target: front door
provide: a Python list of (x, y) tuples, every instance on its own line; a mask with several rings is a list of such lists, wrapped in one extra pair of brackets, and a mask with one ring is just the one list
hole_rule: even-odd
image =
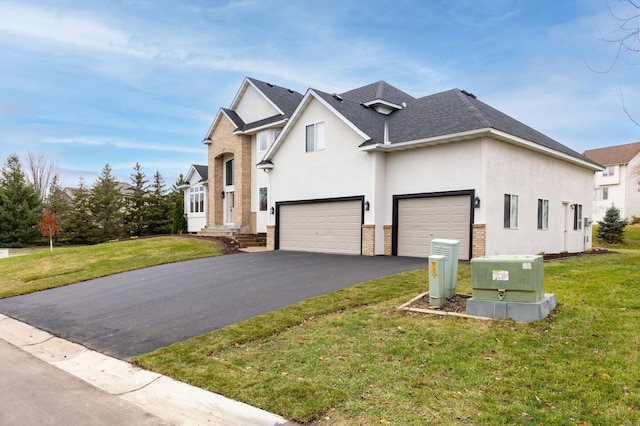
[(234, 201), (234, 191), (230, 191), (225, 193), (225, 201), (224, 212), (225, 214), (224, 219), (225, 225), (233, 225), (234, 223), (233, 217)]

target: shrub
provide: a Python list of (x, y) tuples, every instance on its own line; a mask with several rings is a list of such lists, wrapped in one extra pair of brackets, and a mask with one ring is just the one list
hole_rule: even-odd
[(629, 222), (625, 219), (620, 219), (620, 210), (616, 207), (612, 205), (606, 212), (603, 220), (598, 222), (599, 226), (597, 232), (597, 238), (607, 243), (622, 243), (624, 240), (624, 229)]

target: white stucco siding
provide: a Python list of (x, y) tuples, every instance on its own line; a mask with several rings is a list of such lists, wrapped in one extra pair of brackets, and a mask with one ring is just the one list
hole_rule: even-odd
[(393, 152), (388, 154), (386, 166), (387, 170), (385, 224), (391, 224), (393, 219), (392, 205), (391, 200), (394, 195), (441, 192), (446, 191), (477, 190), (476, 196), (480, 193), (482, 182), (481, 176), (482, 168), (482, 146), (480, 140), (472, 140), (439, 145), (424, 148)]
[(245, 123), (250, 123), (279, 114), (278, 110), (269, 102), (265, 98), (262, 94), (257, 91), (253, 86), (247, 85), (246, 89), (242, 95), (235, 108), (235, 112), (240, 116)]
[(633, 216), (640, 217), (640, 153), (629, 163), (627, 173), (627, 188), (626, 201), (627, 213), (626, 215), (630, 220)]
[[(564, 161), (502, 142), (488, 139), (484, 144), (486, 167), (485, 194), (482, 200), (482, 219), (486, 224), (486, 254), (536, 254), (542, 252), (553, 253), (565, 251), (573, 252), (591, 248), (590, 227), (574, 230), (571, 205), (582, 204), (582, 217), (591, 218), (593, 171)], [(518, 213), (516, 229), (506, 229), (504, 225), (504, 194), (518, 195)], [(538, 199), (549, 200), (549, 213), (548, 230), (539, 230), (537, 225)], [(589, 236), (589, 241), (585, 242), (585, 236)]]
[[(364, 195), (367, 200), (372, 196), (372, 181), (371, 174), (372, 156), (359, 150), (358, 147), (363, 141), (359, 135), (318, 101), (312, 100), (289, 131), (285, 139), (272, 159), (274, 166), (270, 176), (273, 202), (283, 201), (304, 200)], [(325, 122), (325, 149), (313, 152), (305, 152), (306, 126), (320, 122)]]

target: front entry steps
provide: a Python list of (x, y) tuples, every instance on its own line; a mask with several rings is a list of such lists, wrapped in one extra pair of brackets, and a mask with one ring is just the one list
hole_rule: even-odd
[(240, 227), (219, 225), (211, 226), (208, 225), (196, 233), (200, 236), (212, 237), (219, 236), (233, 238), (235, 235), (240, 233)]
[(234, 239), (239, 243), (242, 248), (253, 247), (266, 247), (266, 234), (260, 233), (262, 234), (237, 234), (232, 237)]

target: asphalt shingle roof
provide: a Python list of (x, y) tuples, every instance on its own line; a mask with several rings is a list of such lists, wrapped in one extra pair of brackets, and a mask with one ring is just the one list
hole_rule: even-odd
[(627, 164), (636, 156), (640, 153), (640, 142), (614, 146), (595, 149), (585, 151), (584, 155), (594, 161), (604, 166), (614, 165)]
[(193, 165), (194, 168), (200, 176), (201, 178), (199, 182), (204, 182), (208, 180), (208, 166), (204, 165), (197, 165)]

